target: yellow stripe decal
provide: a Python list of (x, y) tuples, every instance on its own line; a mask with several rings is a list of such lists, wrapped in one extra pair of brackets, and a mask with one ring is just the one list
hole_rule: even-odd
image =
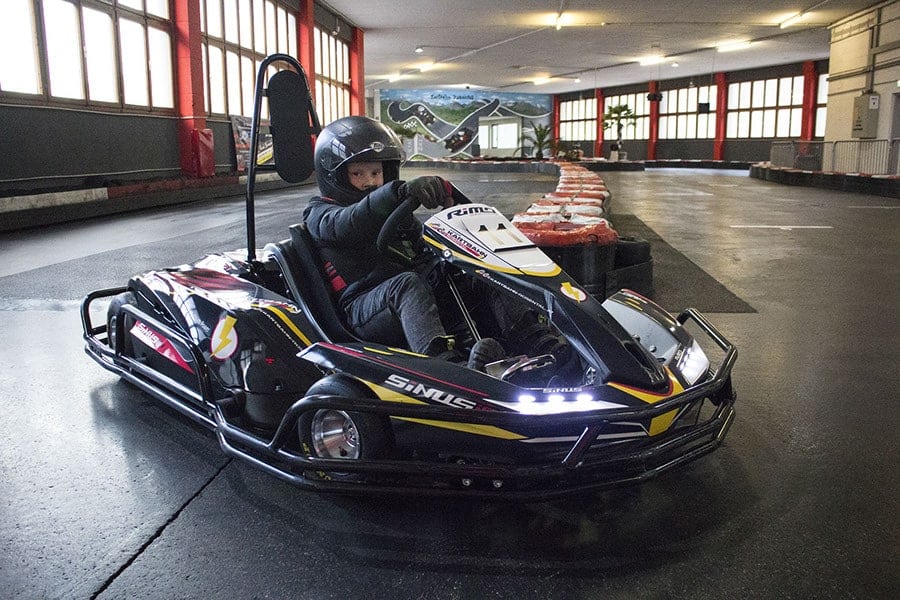
[[(669, 390), (663, 394), (658, 394), (619, 384), (613, 383), (609, 383), (608, 385), (625, 393), (641, 400), (649, 404), (653, 404), (681, 393), (685, 390), (672, 374), (670, 370), (665, 369), (670, 381)], [(652, 419), (650, 424), (649, 435), (654, 436), (664, 432), (670, 427), (678, 411), (679, 410), (675, 409)]]
[(394, 353), (390, 352), (379, 349), (368, 347), (364, 347), (364, 350), (370, 352), (388, 356), (392, 356), (393, 354)]
[(281, 321), (285, 323), (292, 332), (307, 346), (313, 345), (312, 343), (306, 335), (279, 309), (273, 306), (264, 306), (263, 308), (270, 311), (280, 318)]
[[(526, 439), (525, 436), (492, 426), (465, 423), (401, 417), (393, 417), (399, 420), (411, 422), (473, 434), (502, 439), (513, 440)], [(428, 404), (421, 400), (413, 398), (371, 382), (362, 381), (378, 395), (379, 399), (389, 402), (423, 405)]]
[(510, 440), (516, 440), (525, 439), (525, 436), (492, 426), (456, 422), (438, 421), (412, 418), (396, 417), (399, 420), (417, 423), (430, 426), (442, 428), (488, 437)]

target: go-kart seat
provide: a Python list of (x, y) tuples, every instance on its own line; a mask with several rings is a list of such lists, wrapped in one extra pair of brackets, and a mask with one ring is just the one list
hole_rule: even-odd
[(291, 238), (274, 244), (275, 248), (273, 252), (285, 272), (286, 284), (297, 302), (310, 314), (313, 325), (317, 327), (321, 335), (328, 340), (336, 343), (361, 341), (347, 329), (326, 285), (322, 263), (311, 236), (302, 222), (289, 227)]

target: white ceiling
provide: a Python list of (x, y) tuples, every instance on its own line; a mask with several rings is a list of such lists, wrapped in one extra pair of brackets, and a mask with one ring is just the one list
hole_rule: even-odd
[[(830, 25), (850, 15), (883, 2), (864, 0), (631, 0), (627, 2), (603, 2), (595, 0), (327, 0), (323, 3), (364, 32), (365, 87), (381, 89), (419, 89), (465, 87), (513, 92), (558, 93), (677, 78), (827, 58), (829, 54)], [(716, 45), (739, 40), (754, 42), (749, 49), (718, 53)], [(668, 57), (664, 63), (649, 66), (639, 65), (639, 58), (656, 52)], [(780, 29), (779, 23), (801, 10), (805, 16), (799, 25)], [(561, 10), (563, 26), (558, 31), (553, 22)], [(534, 85), (534, 79), (552, 77), (546, 84)], [(422, 72), (420, 66), (434, 62), (432, 69)], [(423, 54), (413, 53), (416, 46), (424, 46)]]

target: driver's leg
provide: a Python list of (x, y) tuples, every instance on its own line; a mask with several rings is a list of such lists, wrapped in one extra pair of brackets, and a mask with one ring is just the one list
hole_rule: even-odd
[(348, 325), (362, 338), (386, 344), (400, 345), (404, 339), (411, 350), (423, 354), (428, 353), (433, 339), (446, 336), (431, 288), (416, 273), (405, 272), (391, 278), (352, 300), (345, 308)]

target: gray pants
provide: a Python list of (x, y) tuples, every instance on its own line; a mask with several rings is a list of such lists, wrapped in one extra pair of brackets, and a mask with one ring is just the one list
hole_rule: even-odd
[(351, 300), (344, 308), (347, 324), (359, 338), (387, 345), (408, 346), (413, 352), (424, 353), (433, 338), (445, 335), (431, 287), (415, 272), (404, 272), (393, 277)]

